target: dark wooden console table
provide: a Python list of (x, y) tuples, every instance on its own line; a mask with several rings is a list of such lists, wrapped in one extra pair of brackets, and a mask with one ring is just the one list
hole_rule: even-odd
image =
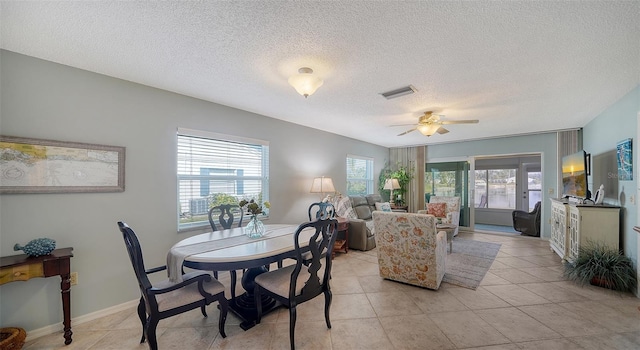
[(0, 269), (0, 285), (11, 282), (18, 281), (26, 281), (32, 278), (57, 276), (61, 276), (61, 288), (63, 311), (64, 339), (66, 345), (70, 344), (72, 340), (70, 309), (70, 258), (73, 257), (72, 248), (66, 248), (56, 249), (49, 255), (37, 257), (30, 257), (25, 254), (2, 257), (0, 259), (1, 264)]

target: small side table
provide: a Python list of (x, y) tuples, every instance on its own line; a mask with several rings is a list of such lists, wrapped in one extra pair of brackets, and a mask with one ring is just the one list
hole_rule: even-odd
[(335, 255), (336, 251), (342, 252), (346, 254), (348, 251), (348, 240), (349, 218), (337, 217), (336, 218), (338, 221), (338, 225), (336, 234), (344, 233), (344, 240), (339, 235), (335, 241), (332, 255), (332, 259)]
[(63, 312), (63, 322), (65, 345), (71, 344), (72, 340), (70, 303), (70, 258), (73, 257), (73, 248), (69, 247), (54, 250), (50, 255), (35, 257), (30, 257), (24, 254), (2, 257), (0, 259), (0, 285), (11, 282), (18, 281), (26, 281), (32, 278), (39, 277), (44, 277), (61, 276), (61, 289)]
[(447, 235), (447, 241), (449, 245), (449, 255), (452, 251), (452, 243), (453, 237), (455, 230), (458, 226), (454, 224), (436, 224), (436, 227), (437, 231), (445, 231)]
[(408, 206), (405, 206), (391, 205), (391, 210), (394, 212), (408, 212)]

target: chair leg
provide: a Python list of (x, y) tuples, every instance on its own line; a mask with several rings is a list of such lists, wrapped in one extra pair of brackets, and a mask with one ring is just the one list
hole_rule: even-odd
[(139, 304), (137, 310), (139, 318), (141, 322), (142, 328), (142, 336), (140, 342), (140, 343), (144, 343), (145, 341), (145, 331), (147, 320), (145, 303), (143, 297), (141, 296)]
[(147, 322), (147, 328), (145, 334), (146, 332), (147, 340), (148, 344), (151, 350), (157, 350), (158, 348), (156, 334), (156, 328), (160, 320), (153, 318), (150, 317)]
[(283, 260), (278, 260), (277, 263), (278, 270), (279, 269), (283, 267)]
[(331, 329), (330, 316), (330, 307), (332, 299), (332, 294), (330, 290), (327, 290), (324, 292), (325, 296), (325, 317), (326, 323), (328, 328)]
[(218, 272), (216, 271), (212, 271), (213, 273), (214, 278), (217, 279), (218, 279)]
[(290, 313), (290, 325), (289, 329), (290, 337), (290, 342), (291, 350), (295, 350), (295, 342), (294, 338), (296, 319), (297, 314), (296, 311), (296, 305), (292, 304), (289, 309)]
[(228, 302), (226, 298), (224, 297), (224, 293), (221, 293), (218, 298), (220, 308), (219, 323), (219, 331), (222, 337), (226, 338), (225, 328), (225, 324), (227, 316), (228, 308)]
[(207, 315), (206, 310), (206, 305), (202, 305), (201, 307), (201, 311), (203, 315), (205, 318), (209, 316)]

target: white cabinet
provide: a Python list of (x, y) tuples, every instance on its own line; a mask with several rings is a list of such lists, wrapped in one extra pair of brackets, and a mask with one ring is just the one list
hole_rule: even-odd
[(569, 261), (574, 260), (577, 256), (581, 245), (590, 240), (604, 244), (609, 247), (619, 250), (620, 216), (620, 208), (615, 206), (599, 205), (581, 205), (570, 203), (566, 203), (556, 200), (552, 200), (552, 215), (550, 247), (562, 258)]
[(568, 226), (567, 206), (565, 203), (552, 199), (551, 204), (552, 204), (551, 211), (551, 233), (550, 246), (563, 260), (567, 254), (568, 242), (567, 228)]

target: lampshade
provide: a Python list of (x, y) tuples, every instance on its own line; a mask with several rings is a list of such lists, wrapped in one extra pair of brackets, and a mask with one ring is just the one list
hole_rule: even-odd
[(437, 131), (440, 127), (440, 125), (434, 124), (422, 124), (417, 127), (418, 131), (422, 133), (423, 135), (427, 136), (431, 136), (437, 132)]
[(313, 75), (313, 70), (307, 67), (303, 67), (298, 70), (298, 74), (291, 76), (288, 80), (289, 84), (293, 86), (299, 94), (303, 95), (306, 98), (314, 93), (323, 83), (322, 79), (318, 78), (319, 77)]
[(313, 193), (318, 193), (335, 192), (335, 189), (331, 178), (326, 177), (322, 176), (324, 177), (320, 177), (314, 178), (310, 192)]
[(400, 187), (399, 183), (397, 179), (387, 179), (385, 182), (383, 189), (388, 190), (400, 189)]

